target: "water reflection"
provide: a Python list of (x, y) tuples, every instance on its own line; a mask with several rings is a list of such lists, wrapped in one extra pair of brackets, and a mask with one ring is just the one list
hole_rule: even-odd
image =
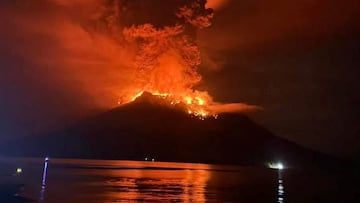
[(68, 160), (52, 159), (49, 167), (46, 187), (38, 188), (41, 184), (41, 173), (43, 173), (44, 162), (40, 160), (35, 160), (24, 165), (25, 172), (23, 177), (27, 186), (21, 195), (36, 200), (43, 203), (62, 203), (66, 202), (87, 203), (141, 202), (255, 202), (270, 202), (274, 200), (273, 185), (273, 171), (256, 168), (245, 168), (241, 167), (199, 164), (153, 162), (125, 161), (85, 160)]
[(50, 161), (49, 157), (45, 157), (44, 161), (44, 165), (42, 179), (42, 184), (39, 197), (39, 201), (41, 202), (43, 201), (45, 197), (46, 181), (48, 167), (49, 159)]
[(278, 170), (278, 203), (284, 203), (284, 189), (282, 175), (282, 170)]
[(46, 190), (45, 186), (41, 186), (41, 188), (39, 196), (39, 202), (40, 202), (44, 201), (45, 195), (45, 188)]
[(110, 188), (110, 192), (108, 194), (113, 201), (108, 202), (135, 201), (153, 201), (170, 202), (174, 201), (189, 202), (205, 202), (206, 198), (205, 197), (206, 184), (210, 177), (210, 173), (206, 170), (191, 170), (187, 169), (181, 170), (161, 170), (158, 169), (154, 170), (119, 170), (109, 171), (111, 176), (116, 177), (106, 181), (106, 186)]

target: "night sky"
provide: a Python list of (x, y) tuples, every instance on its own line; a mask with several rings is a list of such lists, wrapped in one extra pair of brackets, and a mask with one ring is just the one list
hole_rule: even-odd
[[(209, 5), (217, 5), (212, 27), (197, 31), (195, 35), (202, 55), (203, 62), (199, 70), (204, 79), (198, 88), (207, 90), (218, 102), (241, 102), (261, 106), (263, 110), (250, 113), (250, 117), (270, 130), (277, 135), (308, 147), (339, 156), (358, 159), (360, 155), (360, 86), (358, 78), (360, 73), (360, 2), (356, 0), (295, 0), (291, 1), (279, 0), (270, 1), (260, 0), (214, 0)], [(115, 107), (117, 100), (116, 90), (128, 84), (126, 71), (118, 70), (117, 65), (122, 64), (117, 49), (106, 39), (96, 42), (105, 44), (106, 49), (98, 51), (98, 47), (79, 28), (87, 27), (88, 20), (97, 15), (101, 0), (43, 0), (32, 2), (25, 0), (5, 1), (0, 4), (0, 141), (21, 136), (30, 136), (64, 127), (78, 120)], [(148, 0), (145, 8), (130, 9), (128, 19), (157, 20), (168, 19), (160, 15), (171, 15), (174, 6), (159, 0), (153, 1)]]

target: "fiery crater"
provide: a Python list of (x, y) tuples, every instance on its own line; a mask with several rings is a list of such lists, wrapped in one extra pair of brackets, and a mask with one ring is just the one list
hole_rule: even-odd
[[(195, 116), (201, 119), (203, 119), (209, 116), (213, 116), (213, 117), (217, 118), (217, 114), (214, 112), (212, 112), (208, 106), (211, 101), (211, 100), (208, 99), (212, 99), (206, 94), (208, 93), (200, 92), (195, 92), (194, 91), (192, 95), (187, 94), (181, 95), (177, 95), (169, 93), (164, 93), (158, 92), (154, 91), (156, 92), (149, 92), (154, 96), (156, 96), (165, 100), (170, 104), (173, 105), (180, 104), (180, 103), (186, 106), (187, 113)], [(130, 102), (135, 101), (138, 97), (142, 96), (145, 91), (140, 91), (132, 97)]]
[(203, 120), (207, 118), (213, 118), (217, 119), (220, 114), (224, 113), (235, 113), (239, 112), (243, 113), (256, 111), (262, 108), (254, 105), (250, 105), (243, 103), (222, 103), (216, 102), (205, 92), (194, 90), (196, 91), (191, 90), (190, 92), (177, 94), (171, 93), (164, 93), (157, 91), (142, 90), (137, 92), (130, 96), (126, 102), (119, 101), (118, 104), (121, 105), (133, 102), (146, 93), (161, 99), (165, 101), (166, 104), (173, 105), (181, 105), (186, 112), (190, 115)]

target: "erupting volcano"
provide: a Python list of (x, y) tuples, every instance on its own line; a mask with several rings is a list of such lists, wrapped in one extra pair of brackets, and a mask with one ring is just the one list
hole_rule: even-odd
[[(206, 0), (101, 0), (46, 0), (55, 7), (56, 13), (48, 13), (60, 21), (56, 23), (34, 14), (16, 20), (32, 34), (48, 36), (49, 41), (58, 43), (46, 43), (44, 56), (53, 56), (54, 60), (50, 60), (45, 57), (37, 57), (37, 62), (46, 67), (61, 67), (53, 72), (70, 82), (72, 90), (77, 93), (86, 93), (85, 99), (92, 98), (101, 111), (99, 115), (87, 118), (69, 127), (38, 136), (30, 136), (19, 141), (1, 144), (0, 150), (15, 155), (89, 158), (142, 160), (150, 156), (162, 161), (194, 162), (226, 164), (245, 164), (262, 165), (266, 162), (281, 160), (289, 166), (312, 164), (315, 159), (327, 161), (327, 157), (276, 136), (241, 113), (233, 113), (257, 109), (257, 107), (239, 103), (223, 103), (215, 102), (208, 92), (200, 89), (202, 79), (199, 68), (202, 58), (200, 52), (203, 47), (197, 45), (197, 33), (199, 29), (210, 29), (211, 22), (214, 17), (214, 11), (209, 5), (219, 5), (220, 0), (214, 0), (212, 4), (207, 4)], [(35, 23), (28, 23), (27, 19), (34, 15), (39, 22)]]
[[(200, 117), (215, 116), (221, 112), (250, 110), (257, 107), (243, 104), (222, 104), (214, 101), (208, 92), (198, 87), (208, 82), (202, 79), (199, 67), (206, 54), (200, 55), (201, 50), (206, 53), (206, 48), (198, 46), (199, 39), (197, 38), (199, 30), (210, 29), (214, 15), (214, 10), (209, 6), (219, 6), (220, 1), (210, 4), (205, 0), (174, 0), (170, 1), (156, 0), (149, 1), (145, 0), (44, 0), (55, 7), (56, 12), (48, 13), (60, 22), (54, 22), (43, 17), (32, 14), (21, 16), (16, 19), (20, 27), (26, 27), (30, 35), (36, 35), (46, 36), (52, 43), (48, 43), (42, 48), (44, 53), (28, 57), (39, 67), (52, 67), (50, 77), (59, 77), (63, 88), (68, 85), (78, 95), (86, 95), (80, 99), (90, 101), (101, 110), (107, 110), (133, 101), (144, 92), (148, 92), (165, 100), (170, 104), (177, 104), (182, 103), (187, 106), (186, 112)], [(206, 65), (201, 67), (203, 71), (207, 69)], [(29, 18), (34, 21), (29, 22)]]
[(197, 70), (198, 66), (201, 64), (200, 51), (193, 38), (195, 29), (204, 29), (211, 26), (211, 20), (214, 14), (212, 8), (206, 8), (206, 0), (194, 0), (180, 7), (174, 15), (176, 20), (173, 24), (160, 27), (156, 27), (149, 23), (127, 26), (122, 29), (122, 36), (126, 45), (132, 48), (134, 55), (132, 67), (134, 78), (133, 83), (121, 95), (117, 104), (125, 104), (133, 101), (145, 92), (148, 92), (155, 96), (161, 97), (173, 105), (181, 103), (187, 106), (186, 111), (202, 119), (208, 116), (212, 116), (217, 117), (217, 114), (226, 111), (241, 111), (245, 109), (253, 109), (257, 107), (241, 104), (232, 104), (224, 105), (214, 102), (211, 96), (205, 91), (199, 91), (194, 88), (202, 79)]

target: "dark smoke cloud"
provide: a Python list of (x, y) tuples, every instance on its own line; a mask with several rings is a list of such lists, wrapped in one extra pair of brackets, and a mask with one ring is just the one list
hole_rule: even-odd
[[(263, 111), (257, 112), (255, 116), (256, 121), (262, 124), (277, 134), (309, 147), (345, 156), (360, 157), (359, 148), (360, 143), (358, 114), (360, 110), (357, 104), (360, 100), (358, 79), (360, 63), (360, 58), (358, 48), (360, 44), (360, 2), (356, 0), (333, 1), (323, 0), (296, 0), (292, 1), (280, 0), (271, 1), (261, 0), (249, 0), (239, 1), (233, 0), (227, 2), (221, 10), (217, 10), (212, 26), (206, 30), (199, 30), (198, 35), (198, 43), (202, 52), (204, 70), (202, 69), (206, 87), (212, 94), (216, 98), (223, 101), (245, 101), (263, 106)], [(209, 66), (214, 71), (208, 72)]]
[(355, 27), (359, 25), (359, 15), (360, 3), (356, 0), (345, 0), (341, 2), (334, 0), (292, 0), (294, 1), (278, 0), (271, 1), (263, 0), (257, 0), (253, 1), (249, 0), (242, 1), (230, 0), (222, 4), (226, 7), (217, 12), (212, 28), (208, 30), (200, 31), (198, 39), (202, 46), (210, 47), (210, 49), (225, 50), (234, 49), (245, 50), (254, 48), (258, 45), (272, 43), (299, 37), (305, 37), (310, 40), (314, 38), (323, 37), (327, 39), (337, 33), (342, 33), (350, 31)]

